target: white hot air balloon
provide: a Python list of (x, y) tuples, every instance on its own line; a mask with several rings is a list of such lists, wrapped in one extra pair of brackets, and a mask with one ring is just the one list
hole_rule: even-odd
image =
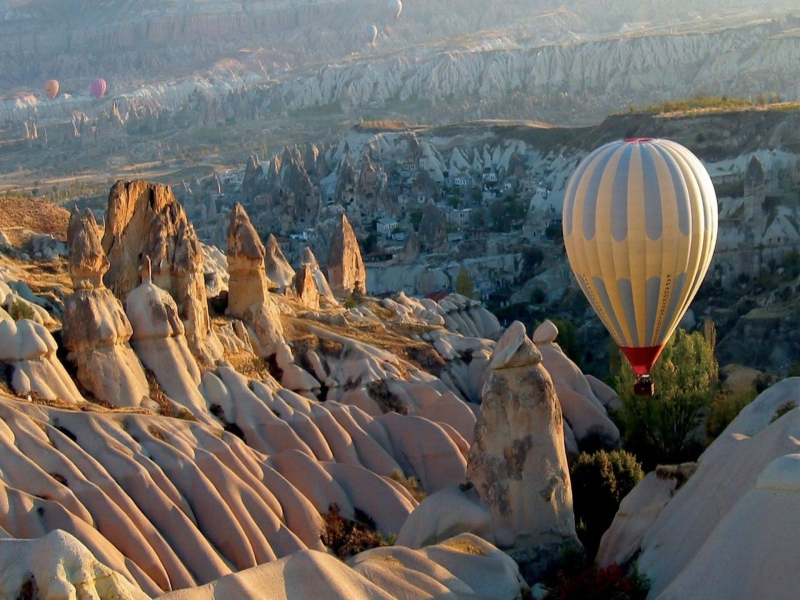
[(375, 45), (379, 32), (377, 26), (373, 24), (369, 24), (365, 26), (365, 32), (370, 45)]
[(684, 147), (671, 141), (644, 138), (609, 143), (591, 153), (578, 167), (568, 184), (563, 211), (563, 230), (568, 259), (579, 285), (595, 311), (638, 375), (636, 393), (652, 394), (654, 388), (648, 375), (698, 290), (710, 265), (717, 239), (718, 213), (715, 191), (708, 173), (697, 157)]
[(401, 0), (389, 0), (389, 8), (395, 20), (398, 20), (402, 12), (403, 8), (403, 4)]

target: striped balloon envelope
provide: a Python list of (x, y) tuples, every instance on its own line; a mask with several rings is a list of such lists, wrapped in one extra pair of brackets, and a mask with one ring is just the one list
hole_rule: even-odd
[(640, 378), (648, 375), (701, 285), (711, 262), (717, 238), (718, 212), (715, 192), (710, 177), (698, 158), (682, 145), (662, 139), (631, 139), (606, 144), (593, 152), (581, 162), (568, 184), (563, 210), (563, 235), (569, 262), (580, 286), (593, 308)]

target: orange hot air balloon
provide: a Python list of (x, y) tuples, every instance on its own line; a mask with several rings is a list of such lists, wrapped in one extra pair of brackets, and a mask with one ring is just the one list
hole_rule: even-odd
[(45, 92), (47, 96), (51, 99), (55, 99), (57, 97), (59, 90), (59, 81), (52, 79), (45, 82)]

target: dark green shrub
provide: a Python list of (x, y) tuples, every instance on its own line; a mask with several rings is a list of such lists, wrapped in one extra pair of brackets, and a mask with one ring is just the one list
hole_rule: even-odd
[(707, 440), (709, 444), (721, 434), (727, 427), (738, 415), (744, 407), (748, 405), (756, 396), (755, 389), (753, 392), (737, 393), (726, 391), (718, 393), (709, 405), (705, 423), (705, 428)]
[(644, 476), (641, 466), (633, 455), (627, 452), (617, 450), (608, 452), (601, 450), (591, 454), (581, 453), (571, 466), (570, 471), (576, 527), (580, 539), (589, 558), (595, 556), (602, 536), (611, 524), (622, 500)]

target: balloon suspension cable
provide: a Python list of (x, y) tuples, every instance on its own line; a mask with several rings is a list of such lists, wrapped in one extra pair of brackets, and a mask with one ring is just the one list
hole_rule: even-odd
[(654, 396), (654, 383), (651, 378), (649, 374), (638, 376), (638, 378), (634, 385), (634, 391), (635, 395), (640, 396)]

